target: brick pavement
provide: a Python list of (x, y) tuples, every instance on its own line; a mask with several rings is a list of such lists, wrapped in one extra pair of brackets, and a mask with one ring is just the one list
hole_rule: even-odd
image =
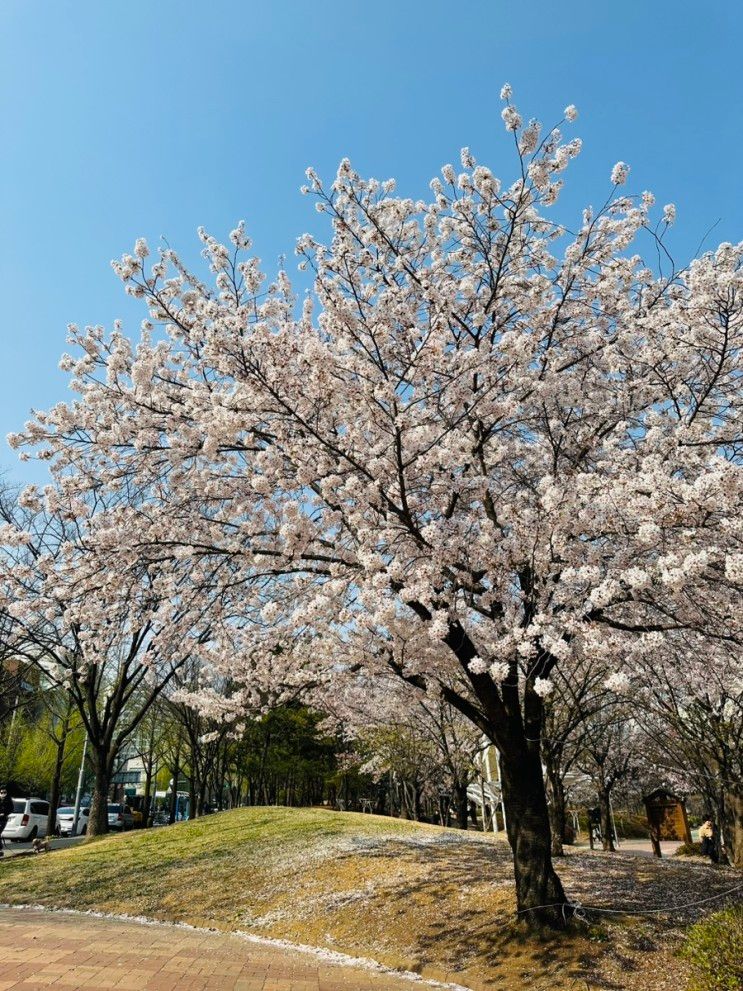
[(58, 988), (67, 991), (102, 991), (109, 988), (124, 991), (329, 991), (413, 991), (416, 985), (402, 978), (324, 962), (310, 954), (251, 943), (237, 937), (83, 916), (8, 909), (0, 909), (0, 991), (45, 991)]

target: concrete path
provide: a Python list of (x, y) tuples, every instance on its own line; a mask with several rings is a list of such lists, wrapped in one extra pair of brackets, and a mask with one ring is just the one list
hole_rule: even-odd
[(237, 937), (82, 916), (3, 908), (0, 912), (0, 991), (44, 991), (48, 988), (69, 991), (101, 991), (106, 988), (127, 991), (319, 991), (414, 991), (416, 984), (402, 978), (324, 962), (310, 954), (250, 943)]
[[(652, 845), (649, 839), (638, 839), (623, 839), (619, 841), (618, 852), (653, 857), (653, 852)], [(682, 841), (661, 841), (661, 850), (664, 858), (673, 856), (680, 845)], [(573, 849), (588, 850), (589, 846), (588, 841), (582, 840), (570, 847)], [(597, 844), (596, 849), (601, 851), (601, 845)]]

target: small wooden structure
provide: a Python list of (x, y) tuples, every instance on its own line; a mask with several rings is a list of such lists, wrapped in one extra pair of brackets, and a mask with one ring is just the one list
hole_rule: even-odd
[(660, 847), (660, 840), (669, 840), (692, 844), (685, 805), (682, 799), (664, 789), (659, 788), (644, 797), (644, 802), (655, 856), (661, 856)]

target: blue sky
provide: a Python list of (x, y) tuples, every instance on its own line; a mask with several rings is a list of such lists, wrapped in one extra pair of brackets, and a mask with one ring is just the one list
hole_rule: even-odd
[[(509, 177), (511, 147), (500, 120), (499, 89), (508, 80), (521, 113), (552, 124), (567, 103), (576, 103), (581, 115), (569, 133), (583, 137), (585, 150), (570, 171), (558, 214), (562, 218), (606, 196), (610, 167), (621, 158), (632, 165), (629, 191), (654, 190), (660, 203), (675, 202), (680, 215), (671, 242), (676, 258), (687, 260), (708, 228), (719, 220), (707, 244), (743, 238), (741, 183), (743, 80), (740, 67), (743, 15), (733, 0), (705, 3), (627, 0), (623, 3), (478, 0), (457, 4), (438, 0), (273, 2), (172, 0), (113, 2), (2, 0), (0, 6), (0, 271), (1, 290), (0, 437), (21, 427), (31, 408), (44, 408), (68, 396), (65, 377), (56, 369), (68, 322), (107, 324), (118, 316), (136, 334), (141, 314), (108, 267), (141, 234), (155, 244), (161, 234), (189, 260), (198, 258), (197, 226), (221, 236), (244, 217), (258, 252), (271, 272), (280, 254), (291, 255), (296, 236), (321, 222), (298, 190), (309, 163), (329, 177), (344, 154), (364, 173), (396, 178), (403, 194), (422, 195), (431, 176), (465, 144), (497, 173)], [(11, 480), (41, 480), (41, 466), (21, 465), (3, 443), (0, 464)]]

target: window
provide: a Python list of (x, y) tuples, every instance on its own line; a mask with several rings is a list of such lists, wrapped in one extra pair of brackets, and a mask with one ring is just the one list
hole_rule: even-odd
[(30, 810), (31, 814), (44, 816), (49, 814), (49, 807), (48, 803), (39, 801), (37, 802), (30, 802)]
[(13, 802), (13, 812), (17, 814), (21, 814), (25, 813), (26, 809), (26, 801), (24, 800), (15, 799)]
[(70, 807), (59, 807), (56, 814), (65, 816), (74, 815), (74, 808)]

